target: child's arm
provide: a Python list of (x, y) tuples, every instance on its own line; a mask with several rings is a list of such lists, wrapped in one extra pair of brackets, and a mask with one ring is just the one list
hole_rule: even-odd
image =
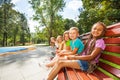
[(60, 42), (59, 50), (63, 50), (63, 48), (64, 42), (62, 42), (61, 44)]
[(79, 48), (74, 48), (74, 50), (66, 52), (60, 53), (58, 54), (61, 56), (69, 55), (73, 55), (77, 53), (78, 49)]
[(95, 48), (90, 55), (86, 55), (78, 56), (68, 56), (67, 59), (71, 59), (80, 60), (91, 60), (95, 58), (102, 50), (101, 48)]

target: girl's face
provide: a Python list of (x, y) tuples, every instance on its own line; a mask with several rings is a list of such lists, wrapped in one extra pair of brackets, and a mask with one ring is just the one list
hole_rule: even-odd
[(74, 40), (78, 37), (79, 33), (75, 30), (70, 30), (69, 35), (70, 39)]
[(61, 43), (62, 41), (62, 37), (58, 37), (58, 40), (57, 38), (58, 43)]
[(69, 40), (69, 34), (64, 34), (64, 40), (67, 41)]
[(55, 42), (55, 39), (51, 38), (51, 42)]
[(101, 35), (103, 31), (103, 26), (99, 24), (95, 24), (95, 26), (94, 24), (91, 31), (91, 35), (92, 34), (94, 38), (101, 36)]

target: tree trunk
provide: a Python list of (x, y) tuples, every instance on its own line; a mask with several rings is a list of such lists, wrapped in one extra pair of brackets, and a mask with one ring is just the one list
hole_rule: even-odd
[(50, 24), (50, 28), (49, 33), (50, 33), (49, 38), (49, 46), (50, 44), (50, 39), (53, 35), (52, 36), (52, 31), (54, 24), (54, 16), (53, 18), (54, 14), (53, 12), (51, 15), (51, 16), (50, 20), (51, 18), (50, 22), (51, 20)]
[(16, 35), (14, 35), (13, 41), (13, 45), (16, 45)]
[(7, 46), (8, 42), (7, 44), (7, 32), (5, 35), (5, 41), (6, 39), (5, 44), (6, 42), (5, 46)]
[(5, 47), (3, 46), (7, 46), (7, 33), (5, 31), (3, 34), (3, 42), (2, 46)]
[(5, 33), (3, 33), (3, 41), (2, 45), (4, 48), (5, 44)]

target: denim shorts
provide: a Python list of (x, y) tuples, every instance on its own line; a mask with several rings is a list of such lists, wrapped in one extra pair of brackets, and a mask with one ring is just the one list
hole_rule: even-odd
[(83, 60), (77, 60), (77, 61), (80, 66), (81, 70), (86, 71), (87, 71), (88, 67), (88, 62)]

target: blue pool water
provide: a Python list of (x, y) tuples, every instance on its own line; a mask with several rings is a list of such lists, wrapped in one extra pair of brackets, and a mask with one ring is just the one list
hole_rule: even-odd
[(0, 53), (10, 52), (14, 52), (27, 49), (28, 48), (20, 47), (1, 47), (0, 49)]

